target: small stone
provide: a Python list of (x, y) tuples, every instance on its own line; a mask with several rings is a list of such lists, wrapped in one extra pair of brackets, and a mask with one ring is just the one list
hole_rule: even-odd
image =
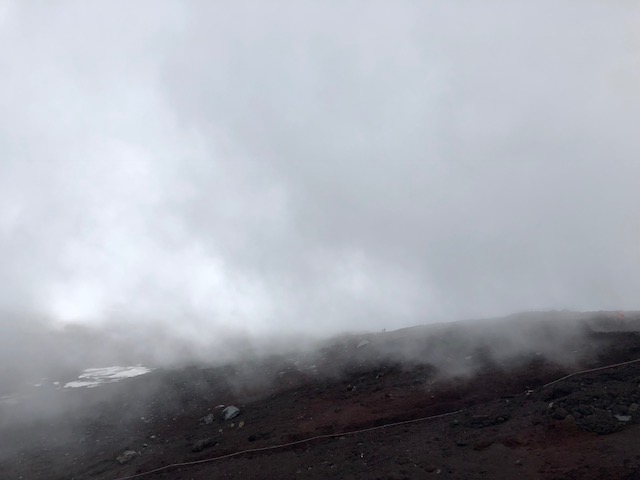
[(214, 420), (214, 415), (212, 414), (208, 414), (200, 419), (200, 423), (206, 425), (211, 424)]
[(122, 454), (117, 457), (116, 460), (121, 464), (125, 464), (127, 463), (137, 456), (138, 456), (138, 453), (132, 450), (125, 450)]
[(215, 446), (217, 443), (213, 438), (206, 438), (195, 442), (192, 448), (192, 452), (197, 453), (202, 451), (208, 448)]

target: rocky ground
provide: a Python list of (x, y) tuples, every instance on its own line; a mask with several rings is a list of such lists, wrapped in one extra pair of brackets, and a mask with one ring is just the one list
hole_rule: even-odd
[[(0, 479), (79, 479), (112, 480), (132, 477), (145, 479), (284, 478), (396, 479), (449, 478), (472, 479), (518, 478), (527, 479), (640, 479), (640, 362), (560, 378), (574, 372), (640, 359), (640, 317), (629, 313), (624, 318), (608, 313), (581, 315), (559, 313), (423, 327), (335, 339), (310, 352), (281, 355), (218, 366), (194, 365), (171, 369), (157, 369), (148, 374), (91, 389), (44, 389), (36, 396), (0, 406)], [(232, 405), (240, 409), (238, 416), (224, 420), (224, 407)], [(145, 474), (171, 464), (201, 461)]]

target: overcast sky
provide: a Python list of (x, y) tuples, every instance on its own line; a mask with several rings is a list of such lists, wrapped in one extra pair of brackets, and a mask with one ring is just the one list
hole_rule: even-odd
[(0, 312), (41, 315), (61, 323), (159, 322), (185, 335), (199, 335), (220, 324), (261, 334), (288, 328), (308, 332), (390, 328), (439, 320), (489, 316), (534, 309), (631, 309), (640, 307), (640, 7), (636, 1), (569, 0), (557, 1), (300, 1), (50, 1), (0, 0)]

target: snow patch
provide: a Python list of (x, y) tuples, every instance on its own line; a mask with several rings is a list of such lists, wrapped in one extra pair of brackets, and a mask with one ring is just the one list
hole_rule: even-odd
[(139, 365), (135, 366), (125, 366), (127, 367), (118, 366), (95, 368), (90, 368), (86, 369), (79, 375), (78, 380), (66, 383), (63, 388), (93, 388), (105, 383), (114, 383), (126, 378), (130, 378), (149, 373), (152, 369)]

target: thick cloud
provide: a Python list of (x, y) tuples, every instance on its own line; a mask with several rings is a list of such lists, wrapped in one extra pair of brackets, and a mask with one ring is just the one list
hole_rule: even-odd
[(66, 322), (161, 322), (183, 336), (199, 337), (219, 326), (262, 334), (283, 328), (326, 332), (346, 329), (393, 327), (436, 320), (502, 314), (520, 310), (558, 308), (590, 309), (637, 308), (640, 283), (639, 217), (640, 139), (635, 130), (640, 116), (638, 8), (634, 3), (593, 1), (557, 2), (197, 2), (5, 2), (0, 9), (0, 203), (0, 306), (4, 311), (43, 315)]

